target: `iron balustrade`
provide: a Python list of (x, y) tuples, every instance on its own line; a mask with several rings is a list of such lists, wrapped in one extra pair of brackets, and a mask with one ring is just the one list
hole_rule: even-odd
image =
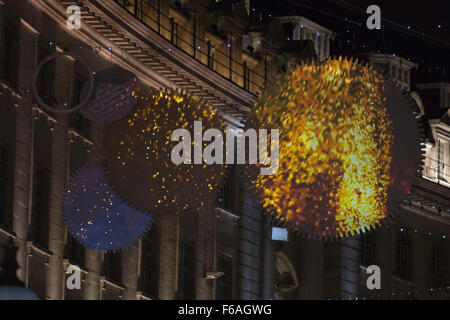
[[(167, 40), (173, 45), (226, 79), (231, 81), (248, 92), (257, 95), (263, 90), (267, 83), (267, 66), (266, 59), (264, 59), (264, 76), (249, 68), (246, 63), (241, 63), (233, 58), (233, 48), (232, 35), (228, 33), (228, 38), (225, 42), (226, 51), (212, 45), (211, 41), (205, 41), (197, 36), (197, 26), (196, 19), (194, 19), (193, 30), (189, 30), (175, 22), (174, 17), (168, 17), (161, 12), (161, 0), (157, 1), (157, 7), (152, 6), (148, 0), (113, 0), (142, 23), (154, 31)], [(194, 18), (197, 16), (194, 10)]]

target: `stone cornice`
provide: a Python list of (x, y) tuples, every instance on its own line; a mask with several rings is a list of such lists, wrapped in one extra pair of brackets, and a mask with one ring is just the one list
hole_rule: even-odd
[[(100, 34), (86, 22), (82, 20), (81, 30), (70, 30), (66, 29), (66, 7), (58, 0), (48, 0), (44, 1), (36, 0), (30, 0), (29, 2), (39, 10), (45, 13), (50, 17), (62, 28), (67, 30), (69, 34), (92, 47), (96, 47), (101, 46), (104, 50), (97, 51), (99, 55), (115, 64), (131, 71), (136, 74), (145, 85), (157, 88), (162, 87), (170, 86), (170, 82), (156, 72), (152, 70), (136, 59), (120, 49), (115, 50), (116, 46)], [(107, 49), (112, 46), (113, 48), (112, 52)]]
[[(254, 95), (246, 91), (191, 57), (177, 48), (173, 48), (172, 44), (136, 19), (129, 19), (129, 17), (123, 15), (123, 9), (113, 1), (109, 0), (84, 0), (84, 2), (89, 2), (95, 5), (97, 4), (109, 11), (110, 16), (116, 23), (120, 23), (122, 31), (128, 35), (137, 37), (153, 49), (175, 67), (180, 68), (181, 72), (187, 72), (186, 75), (195, 77), (195, 80), (205, 86), (205, 88), (216, 91), (216, 94), (221, 96), (230, 102), (240, 104), (246, 110), (251, 107), (255, 99)], [(166, 50), (171, 46), (171, 51)]]

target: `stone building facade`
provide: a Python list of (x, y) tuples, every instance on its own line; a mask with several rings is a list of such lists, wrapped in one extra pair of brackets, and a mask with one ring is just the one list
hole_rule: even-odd
[[(232, 196), (230, 192), (239, 194), (243, 191), (233, 187), (223, 191), (218, 202), (209, 203), (202, 213), (179, 216), (175, 212), (157, 218), (149, 232), (131, 248), (114, 253), (104, 253), (82, 247), (66, 230), (61, 209), (61, 195), (70, 175), (91, 160), (99, 158), (104, 128), (85, 119), (78, 113), (67, 115), (52, 114), (37, 104), (31, 91), (34, 72), (39, 62), (54, 52), (70, 51), (79, 55), (96, 71), (115, 66), (133, 71), (145, 86), (155, 88), (177, 88), (200, 97), (219, 110), (221, 116), (230, 127), (241, 127), (246, 114), (274, 70), (277, 50), (267, 41), (257, 50), (243, 49), (242, 40), (248, 21), (248, 2), (180, 1), (29, 1), (21, 0), (0, 2), (0, 18), (2, 50), (1, 85), (1, 138), (0, 161), (2, 165), (0, 211), (0, 241), (12, 236), (19, 245), (20, 278), (42, 299), (218, 299), (271, 297), (270, 283), (263, 279), (265, 253), (264, 218), (252, 199)], [(81, 89), (89, 75), (75, 59), (63, 56), (47, 64), (39, 74), (37, 89), (44, 100), (53, 98), (74, 105), (79, 101)], [(69, 265), (78, 265), (82, 271), (82, 290), (69, 290), (65, 284), (67, 276), (65, 271)], [(69, 30), (66, 25), (67, 8), (72, 5), (80, 6), (82, 21), (81, 29)], [(222, 271), (225, 275), (215, 281), (207, 276)], [(230, 180), (238, 185), (239, 172), (232, 172)]]
[[(250, 299), (391, 297), (393, 293), (415, 292), (416, 297), (428, 296), (427, 289), (442, 287), (448, 280), (448, 240), (441, 237), (448, 229), (449, 188), (432, 174), (425, 173), (417, 192), (405, 206), (404, 220), (364, 238), (356, 237), (328, 244), (289, 234), (289, 241), (272, 241), (272, 224), (241, 180), (238, 169), (231, 170), (228, 181), (215, 202), (208, 203), (205, 210), (197, 214), (177, 215), (174, 211), (157, 218), (150, 231), (130, 248), (107, 254), (82, 247), (66, 230), (61, 210), (61, 194), (71, 174), (91, 160), (99, 158), (104, 128), (85, 119), (80, 114), (58, 115), (50, 113), (37, 104), (31, 91), (33, 76), (39, 61), (54, 52), (69, 51), (77, 53), (96, 71), (115, 66), (132, 71), (146, 87), (181, 89), (204, 99), (218, 110), (224, 121), (231, 127), (241, 127), (257, 96), (280, 69), (280, 56), (287, 40), (280, 20), (250, 22), (249, 1), (166, 0), (0, 0), (0, 109), (0, 242), (12, 236), (19, 245), (20, 278), (42, 299)], [(41, 97), (52, 97), (75, 105), (79, 99), (82, 85), (89, 75), (75, 59), (60, 57), (43, 69), (38, 78), (38, 90)], [(423, 114), (430, 114), (430, 157), (438, 156), (438, 163), (445, 161), (445, 169), (449, 164), (448, 105), (433, 104), (434, 98), (422, 99), (418, 105)], [(311, 43), (295, 33), (301, 49), (290, 51), (290, 57), (328, 56), (333, 33), (304, 18), (295, 17), (328, 35), (318, 51), (318, 43)], [(364, 267), (373, 262), (380, 265), (383, 275), (382, 291), (374, 293), (366, 291)], [(70, 290), (65, 286), (68, 265), (78, 265), (82, 271), (82, 290)], [(71, 4), (81, 7), (81, 30), (69, 30), (66, 25), (67, 9)], [(393, 269), (404, 264), (417, 266), (408, 271)], [(208, 280), (208, 275), (222, 271), (224, 276)], [(418, 102), (423, 95), (424, 87), (416, 92)], [(408, 239), (399, 228), (412, 233)], [(424, 228), (415, 233), (413, 227), (418, 225)], [(433, 260), (423, 261), (423, 255), (429, 255)]]

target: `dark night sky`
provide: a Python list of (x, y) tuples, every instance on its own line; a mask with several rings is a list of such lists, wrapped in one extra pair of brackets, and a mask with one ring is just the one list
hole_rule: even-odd
[[(255, 9), (254, 13), (263, 12), (268, 19), (269, 12), (273, 17), (284, 15), (302, 15), (336, 32), (338, 36), (336, 40), (332, 45), (332, 54), (338, 54), (349, 55), (364, 52), (375, 52), (394, 54), (407, 58), (419, 64), (419, 69), (413, 72), (413, 82), (450, 81), (450, 0), (408, 1), (404, 0), (266, 0), (253, 0), (252, 5)], [(364, 12), (371, 3), (380, 6), (385, 30), (367, 30), (366, 21), (369, 15)]]

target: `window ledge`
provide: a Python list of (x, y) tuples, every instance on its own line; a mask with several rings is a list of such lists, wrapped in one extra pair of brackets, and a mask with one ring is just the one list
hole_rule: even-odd
[(58, 121), (53, 116), (46, 112), (46, 111), (36, 104), (33, 104), (32, 109), (33, 113), (33, 117), (34, 119), (38, 119), (40, 115), (43, 115), (47, 120), (48, 121), (52, 123), (52, 125), (56, 124)]
[(88, 138), (81, 134), (79, 132), (72, 128), (69, 128), (68, 132), (70, 141), (73, 142), (75, 141), (75, 138), (78, 138), (82, 140), (82, 142), (89, 146), (95, 145), (94, 144), (94, 142)]
[(105, 283), (118, 289), (122, 291), (123, 290), (125, 290), (125, 288), (121, 285), (114, 281), (110, 279), (108, 279), (104, 276), (100, 276), (100, 281), (102, 284), (102, 290), (107, 290), (104, 287), (104, 285)]
[(217, 207), (217, 205), (215, 209), (216, 215), (219, 219), (222, 215), (226, 215), (232, 217), (232, 218), (237, 220), (241, 218), (237, 215), (238, 214), (232, 212), (229, 210), (225, 209), (221, 207)]
[(22, 99), (23, 98), (22, 95), (19, 94), (18, 91), (9, 86), (9, 85), (2, 80), (0, 80), (0, 94), (4, 93), (6, 91), (11, 93), (11, 95), (18, 99)]
[(450, 187), (450, 183), (447, 181), (441, 178), (427, 176), (423, 174), (422, 177), (427, 180), (431, 181), (435, 183), (440, 184), (446, 187)]
[(36, 244), (31, 241), (27, 241), (27, 252), (29, 256), (32, 256), (33, 251), (35, 251), (42, 255), (47, 257), (48, 258), (52, 256), (53, 254), (52, 252), (47, 249), (42, 247), (37, 244)]
[(416, 284), (410, 280), (403, 278), (398, 275), (397, 276), (394, 272), (393, 277), (394, 281), (398, 284), (402, 284), (407, 285), (412, 287), (416, 287)]
[(137, 299), (140, 300), (155, 300), (143, 292), (141, 291), (137, 291), (136, 294)]
[(15, 239), (17, 236), (17, 234), (11, 230), (10, 230), (7, 228), (3, 226), (0, 226), (0, 234), (2, 234), (9, 238), (11, 237), (11, 238)]
[(83, 275), (82, 279), (81, 279), (84, 283), (85, 279), (85, 277), (88, 273), (89, 271), (84, 267), (79, 266), (77, 263), (75, 263), (69, 259), (63, 259), (63, 269), (65, 273), (67, 269), (71, 264), (73, 266), (77, 266), (80, 270)]

